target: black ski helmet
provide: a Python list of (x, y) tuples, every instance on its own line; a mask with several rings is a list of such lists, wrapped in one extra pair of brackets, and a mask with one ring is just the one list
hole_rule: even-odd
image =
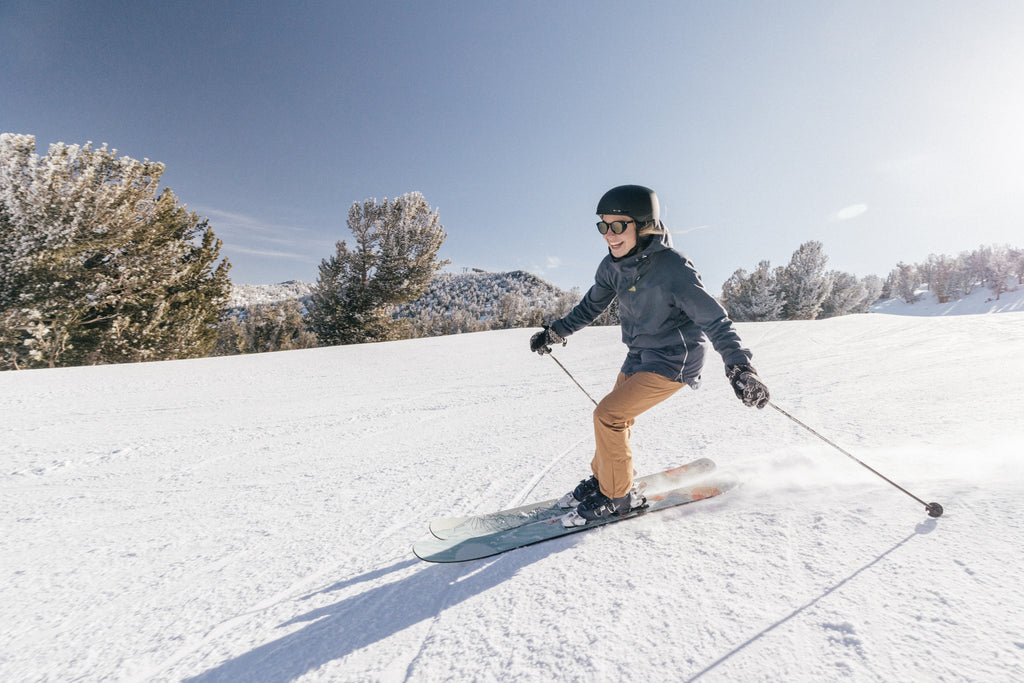
[(601, 215), (620, 215), (629, 216), (641, 224), (656, 223), (660, 220), (660, 209), (658, 197), (654, 191), (646, 187), (637, 185), (623, 185), (611, 189), (602, 196), (597, 206), (596, 214)]

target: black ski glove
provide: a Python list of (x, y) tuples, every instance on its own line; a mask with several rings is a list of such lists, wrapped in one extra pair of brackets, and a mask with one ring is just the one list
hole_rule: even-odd
[(530, 344), (530, 350), (539, 354), (551, 353), (550, 345), (561, 343), (564, 347), (567, 341), (559, 335), (548, 325), (544, 325), (544, 329), (536, 333), (531, 337)]
[(770, 397), (768, 389), (758, 376), (756, 370), (750, 365), (727, 365), (726, 374), (737, 396), (747, 406), (762, 409), (769, 403)]

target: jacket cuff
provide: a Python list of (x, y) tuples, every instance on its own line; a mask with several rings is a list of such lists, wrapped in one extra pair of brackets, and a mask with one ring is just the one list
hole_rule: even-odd
[(567, 328), (561, 320), (557, 320), (548, 324), (549, 328), (563, 340), (573, 333)]

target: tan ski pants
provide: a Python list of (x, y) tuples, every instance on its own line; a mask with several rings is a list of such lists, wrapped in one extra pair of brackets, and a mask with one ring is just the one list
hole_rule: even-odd
[(619, 373), (614, 388), (598, 405), (593, 414), (596, 445), (595, 455), (591, 463), (592, 471), (600, 485), (601, 492), (612, 499), (626, 495), (633, 485), (633, 472), (632, 451), (630, 445), (630, 430), (637, 416), (673, 395), (686, 385), (654, 373), (640, 372), (630, 375)]

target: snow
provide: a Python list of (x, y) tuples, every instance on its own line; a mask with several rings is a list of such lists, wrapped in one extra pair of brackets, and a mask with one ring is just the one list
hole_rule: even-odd
[(269, 285), (233, 284), (226, 306), (230, 309), (237, 309), (247, 306), (254, 306), (272, 304), (295, 300), (305, 304), (311, 295), (313, 286), (307, 283), (295, 280)]
[[(0, 679), (7, 681), (313, 681), (675, 680), (680, 681), (1024, 681), (1024, 618), (1021, 426), (1024, 312), (936, 317), (857, 315), (822, 321), (740, 324), (776, 403), (926, 501), (940, 501), (947, 513), (935, 521), (917, 503), (776, 412), (746, 409), (733, 395), (713, 354), (699, 392), (684, 391), (641, 417), (634, 431), (638, 468), (647, 472), (706, 456), (744, 483), (720, 497), (466, 564), (434, 565), (416, 561), (409, 549), (433, 517), (483, 512), (562, 494), (589, 473), (591, 403), (551, 360), (527, 352), (528, 329), (378, 344), (162, 363), (0, 373), (0, 558)], [(611, 386), (624, 352), (616, 328), (591, 328), (556, 351), (563, 362), (595, 396)]]
[(989, 288), (977, 285), (971, 293), (957, 300), (941, 303), (925, 288), (919, 292), (921, 299), (913, 303), (908, 303), (898, 298), (880, 302), (871, 307), (871, 312), (902, 315), (929, 316), (954, 315), (969, 315), (1012, 312), (1024, 312), (1024, 286), (1018, 285), (1015, 278), (1010, 278), (1012, 291), (1002, 293), (998, 300)]

